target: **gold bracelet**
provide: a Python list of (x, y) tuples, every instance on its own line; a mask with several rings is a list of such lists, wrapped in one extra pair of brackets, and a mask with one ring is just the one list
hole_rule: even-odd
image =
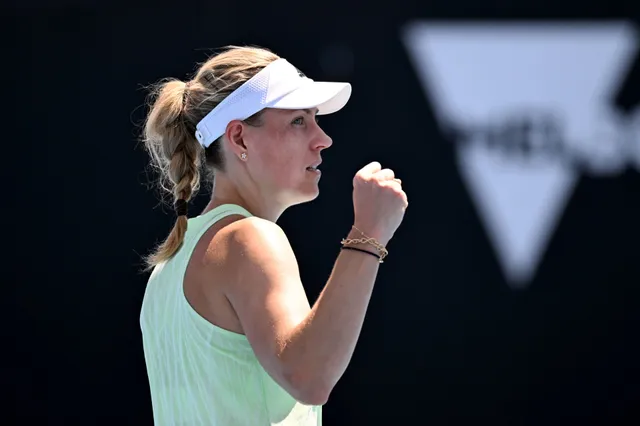
[(351, 226), (365, 238), (349, 239), (343, 239), (341, 242), (342, 245), (357, 244), (369, 244), (375, 247), (380, 255), (379, 263), (383, 263), (384, 258), (388, 255), (388, 250), (374, 238), (368, 236), (355, 226)]

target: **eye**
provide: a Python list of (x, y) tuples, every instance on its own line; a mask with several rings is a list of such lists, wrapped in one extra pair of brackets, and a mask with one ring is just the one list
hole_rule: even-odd
[[(300, 116), (298, 117), (297, 117), (290, 123), (297, 126), (305, 125), (305, 116)], [(313, 117), (316, 123), (319, 123), (319, 118), (317, 115), (313, 116)]]

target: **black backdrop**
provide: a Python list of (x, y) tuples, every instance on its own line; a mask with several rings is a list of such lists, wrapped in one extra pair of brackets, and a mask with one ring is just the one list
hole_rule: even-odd
[[(169, 231), (173, 217), (147, 186), (146, 155), (136, 141), (145, 96), (142, 86), (167, 76), (183, 78), (215, 47), (230, 44), (260, 44), (291, 60), (311, 78), (350, 80), (355, 92), (346, 110), (321, 122), (335, 142), (325, 155), (320, 197), (312, 203), (290, 209), (280, 221), (298, 255), (303, 281), (313, 302), (329, 273), (341, 240), (352, 222), (351, 177), (365, 163), (376, 159), (402, 176), (411, 204), (404, 223), (390, 245), (388, 261), (383, 265), (352, 363), (325, 407), (325, 425), (404, 424), (454, 425), (486, 422), (495, 425), (637, 424), (640, 393), (638, 326), (640, 264), (636, 260), (640, 229), (640, 176), (635, 168), (609, 178), (581, 176), (530, 284), (520, 291), (508, 285), (488, 235), (456, 167), (455, 148), (439, 131), (434, 114), (398, 34), (408, 20), (626, 19), (637, 22), (640, 10), (622, 1), (554, 2), (449, 0), (433, 2), (367, 4), (245, 1), (235, 6), (214, 2), (147, 3), (35, 2), (2, 6), (5, 27), (13, 32), (3, 69), (9, 74), (3, 85), (11, 92), (2, 165), (7, 200), (4, 211), (9, 253), (4, 281), (15, 295), (18, 320), (7, 327), (16, 358), (7, 364), (18, 424), (153, 424), (137, 317), (147, 276), (139, 272), (140, 256)], [(640, 103), (640, 57), (615, 100), (628, 110)], [(191, 211), (204, 207), (206, 194), (199, 195)]]

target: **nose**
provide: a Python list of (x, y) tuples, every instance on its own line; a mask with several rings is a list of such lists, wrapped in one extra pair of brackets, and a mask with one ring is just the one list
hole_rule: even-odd
[(313, 140), (313, 150), (322, 150), (330, 147), (333, 142), (331, 138), (318, 126), (318, 133)]

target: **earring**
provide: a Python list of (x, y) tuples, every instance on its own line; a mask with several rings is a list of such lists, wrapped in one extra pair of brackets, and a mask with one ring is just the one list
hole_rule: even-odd
[(247, 156), (247, 155), (244, 151), (241, 155), (241, 159), (244, 160), (246, 160)]

